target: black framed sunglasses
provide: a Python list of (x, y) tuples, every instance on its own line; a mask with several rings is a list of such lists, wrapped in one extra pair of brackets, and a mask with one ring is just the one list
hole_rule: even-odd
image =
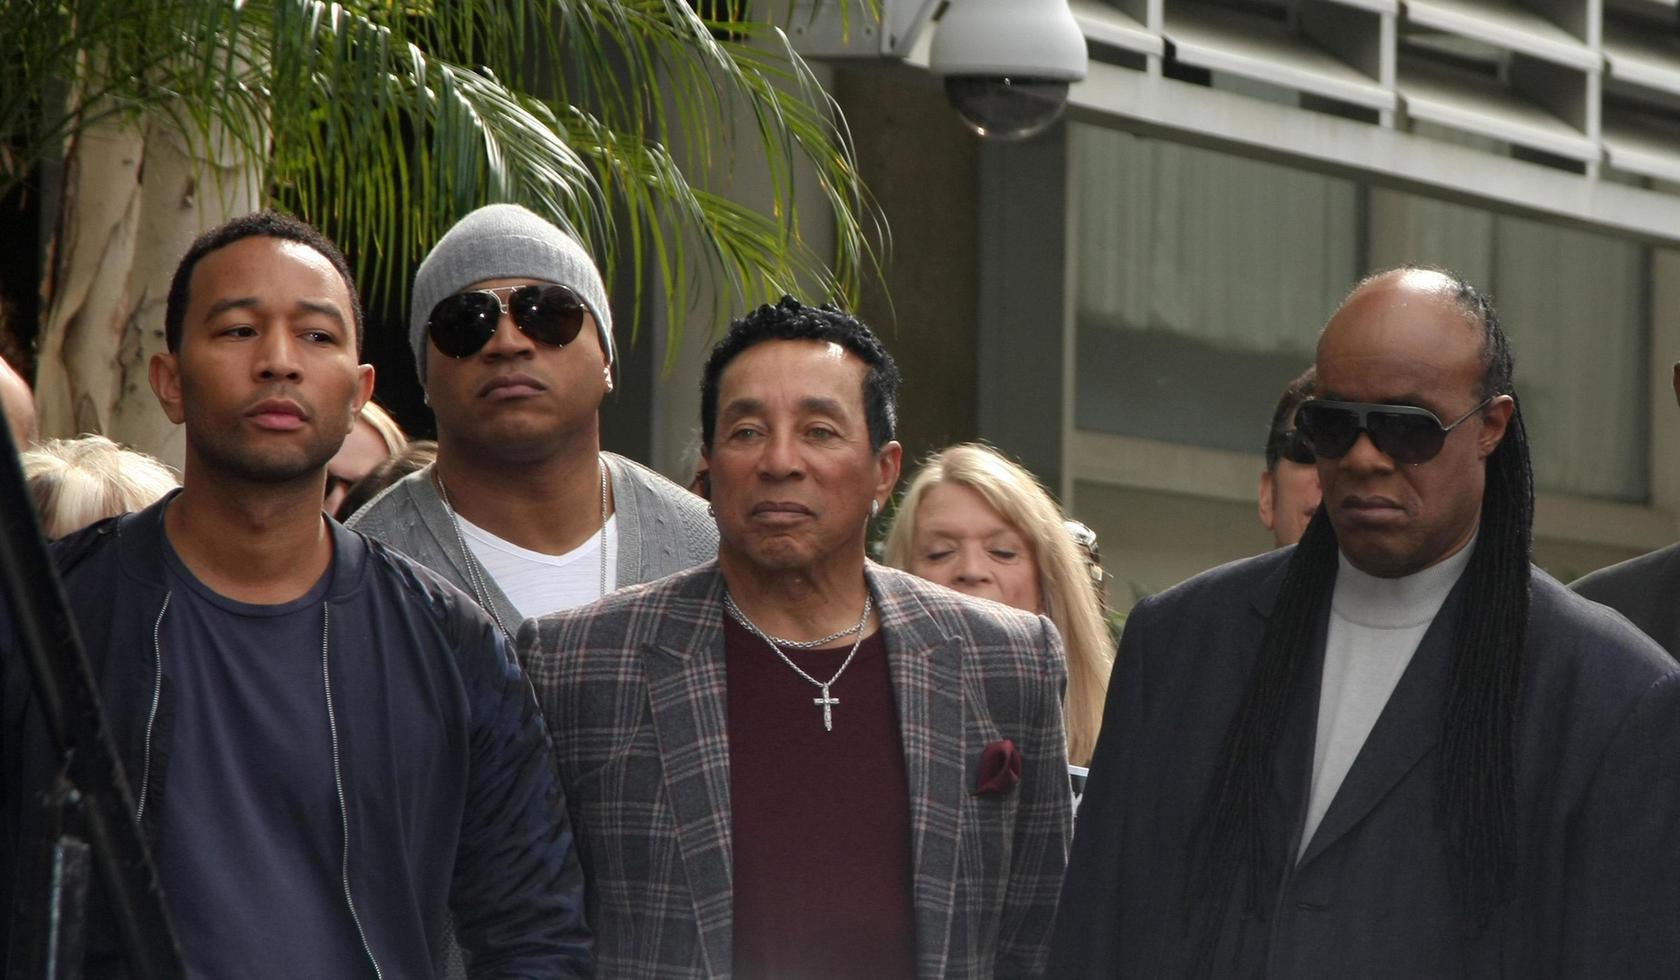
[(520, 285), (468, 290), (445, 297), (432, 309), (428, 323), (428, 332), (439, 351), (453, 358), (465, 358), (479, 351), (495, 335), (501, 316), (510, 312), (517, 328), (534, 341), (552, 347), (563, 347), (577, 337), (584, 323), (586, 306), (574, 291), (561, 285)]
[(1298, 409), (1296, 424), (1315, 454), (1324, 458), (1339, 459), (1352, 450), (1361, 432), (1368, 434), (1374, 446), (1397, 463), (1415, 465), (1426, 462), (1438, 455), (1451, 431), (1486, 407), (1498, 396), (1492, 395), (1449, 424), (1443, 424), (1437, 416), (1426, 409), (1417, 406), (1361, 403), (1314, 399), (1303, 403)]
[(1312, 446), (1306, 440), (1298, 427), (1287, 430), (1272, 432), (1267, 452), (1271, 457), (1303, 465), (1312, 465), (1317, 461)]

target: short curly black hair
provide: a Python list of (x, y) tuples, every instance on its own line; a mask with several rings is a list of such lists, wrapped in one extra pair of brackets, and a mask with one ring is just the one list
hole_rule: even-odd
[(363, 338), (363, 312), (353, 277), (345, 257), (334, 243), (314, 227), (290, 215), (266, 210), (237, 217), (199, 236), (180, 261), (174, 274), (166, 301), (165, 334), (167, 348), (172, 354), (179, 350), (192, 276), (197, 264), (204, 256), (247, 238), (268, 237), (300, 243), (316, 251), (328, 260), (342, 278), (349, 293), (356, 348), (360, 355)]
[(896, 435), (896, 399), (901, 379), (899, 371), (887, 349), (864, 323), (830, 304), (812, 308), (785, 294), (775, 306), (766, 304), (733, 322), (728, 333), (715, 345), (705, 366), (701, 389), (702, 447), (710, 452), (716, 427), (720, 377), (725, 367), (744, 350), (767, 340), (815, 340), (836, 343), (860, 358), (869, 368), (863, 383), (863, 400), (872, 450), (877, 452)]

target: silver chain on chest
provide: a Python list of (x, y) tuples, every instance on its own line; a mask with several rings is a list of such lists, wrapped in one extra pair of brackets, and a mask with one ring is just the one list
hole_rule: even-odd
[[(840, 701), (830, 695), (830, 689), (847, 669), (860, 648), (865, 635), (865, 628), (872, 610), (872, 596), (867, 589), (862, 614), (856, 625), (818, 640), (789, 642), (774, 638), (755, 624), (737, 605), (728, 591), (724, 591), (724, 604), (730, 615), (769, 646), (779, 659), (802, 678), (819, 689), (822, 696), (813, 699), (813, 703), (822, 708), (825, 731), (832, 732), (832, 708)], [(779, 644), (801, 649), (812, 648), (854, 632), (856, 637), (844, 661), (827, 682), (820, 681), (800, 667), (787, 655)]]
[(731, 615), (744, 625), (748, 626), (769, 643), (780, 648), (803, 650), (817, 649), (860, 631), (866, 623), (870, 606), (870, 598), (866, 591), (865, 615), (858, 623), (813, 640), (805, 641), (794, 641), (764, 631), (751, 622), (734, 602), (731, 595), (725, 591), (724, 599)]
[[(443, 481), (434, 466), (433, 479), (462, 553), (474, 599), (488, 612), (511, 644), (516, 640), (515, 634), (508, 629), (491, 599), (482, 567), (466, 541), (460, 526), (460, 520), (451, 502)], [(598, 532), (599, 560), (599, 596), (604, 598), (607, 592), (608, 559), (606, 538), (608, 497), (608, 473), (604, 461), (598, 457), (600, 500), (600, 527)]]

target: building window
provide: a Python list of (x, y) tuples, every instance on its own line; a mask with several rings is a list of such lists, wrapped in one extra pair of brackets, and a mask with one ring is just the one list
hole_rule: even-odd
[(1516, 360), (1516, 381), (1531, 439), (1536, 485), (1540, 490), (1635, 503), (1649, 500), (1649, 384), (1645, 367), (1650, 345), (1649, 249), (1630, 239), (1571, 228), (1387, 190), (1371, 190), (1369, 252), (1375, 269), (1410, 263), (1449, 267), (1490, 292), (1503, 320)]
[(1318, 330), (1360, 272), (1359, 196), (1356, 182), (1160, 140), (1079, 124), (1070, 130), (1077, 286), (1076, 426), (1082, 429), (1234, 451), (1260, 451), (1272, 405), (1284, 384), (1311, 363)]
[(1370, 270), (1411, 263), (1452, 269), (1490, 292), (1504, 319), (1517, 361), (1517, 384), (1533, 441), (1536, 484), (1543, 491), (1635, 503), (1649, 500), (1650, 252), (1633, 239), (1521, 218), (1178, 143), (1080, 124), (1069, 127), (1076, 275), (1075, 425), (1078, 429), (1206, 448), (1259, 453), (1273, 402), (1286, 382), (1311, 362), (1319, 328), (1358, 278)]

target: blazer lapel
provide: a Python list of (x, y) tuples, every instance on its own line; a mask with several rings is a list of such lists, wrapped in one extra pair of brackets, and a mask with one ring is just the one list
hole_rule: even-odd
[[(1300, 852), (1301, 836), (1310, 792), (1324, 651), (1329, 619), (1329, 601), (1327, 595), (1316, 615), (1312, 645), (1307, 658), (1300, 668), (1299, 685), (1287, 711), (1274, 762), (1267, 812), (1271, 840), (1282, 840), (1282, 848), (1267, 855), (1267, 865), (1261, 872), (1267, 881), (1279, 881)], [(1290, 563), (1281, 562), (1258, 585), (1250, 598), (1257, 614), (1269, 622)], [(1257, 657), (1261, 648), (1255, 647)]]
[(666, 788), (709, 976), (728, 976), (732, 967), (732, 887), (731, 806), (725, 665), (721, 614), (722, 578), (715, 573), (701, 576), (663, 612), (657, 638), (643, 648), (643, 663)]
[(1310, 796), (1325, 645), (1329, 620), (1329, 603), (1327, 597), (1316, 617), (1313, 644), (1307, 660), (1301, 667), (1299, 686), (1289, 707), (1274, 764), (1271, 827), (1281, 832), (1287, 846), (1274, 857), (1281, 863), (1269, 870), (1274, 881), (1279, 879), (1284, 870), (1294, 865), (1301, 852), (1301, 837)]
[(1463, 582), (1462, 578), (1433, 620), (1360, 751), (1299, 862), (1303, 868), (1358, 824), (1407, 773), (1439, 742), (1444, 695), (1450, 672), (1457, 612), (1462, 602)]
[(943, 976), (954, 910), (966, 756), (960, 641), (948, 636), (915, 595), (885, 582), (877, 565), (869, 564), (866, 573), (877, 604), (885, 640), (906, 767), (911, 819), (914, 905), (918, 964), (922, 976)]

